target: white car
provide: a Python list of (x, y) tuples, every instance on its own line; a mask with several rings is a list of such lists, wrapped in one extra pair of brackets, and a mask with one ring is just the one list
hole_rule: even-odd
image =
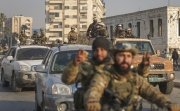
[(12, 87), (13, 91), (17, 91), (19, 92), (25, 87), (34, 87), (35, 85), (35, 74), (34, 67), (37, 65), (41, 64), (42, 61), (46, 54), (49, 49), (50, 48), (43, 46), (39, 46), (34, 45), (30, 46), (15, 46), (9, 49), (9, 50), (5, 56), (4, 57), (1, 63), (1, 78), (3, 86), (6, 87), (10, 85)]

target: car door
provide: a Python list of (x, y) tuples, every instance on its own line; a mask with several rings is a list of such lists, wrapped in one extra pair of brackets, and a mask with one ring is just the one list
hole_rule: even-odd
[(14, 53), (15, 48), (11, 48), (7, 54), (4, 58), (2, 65), (3, 67), (4, 72), (4, 76), (7, 80), (8, 78), (8, 82), (10, 79), (9, 74), (10, 70), (9, 72), (10, 68), (9, 70), (11, 62), (12, 61), (10, 61), (6, 58), (9, 56), (13, 56), (13, 51)]
[(7, 59), (7, 64), (6, 69), (7, 67), (6, 71), (8, 79), (11, 80), (12, 74), (14, 67), (15, 58), (16, 48), (12, 48), (12, 49), (9, 54), (9, 56), (12, 56), (13, 58), (14, 59), (10, 61), (8, 60)]
[[(36, 76), (36, 88), (37, 86), (36, 90), (37, 88), (36, 92), (38, 99), (38, 104), (41, 104), (42, 98), (42, 92), (44, 92), (45, 88), (45, 82), (48, 74), (47, 73), (39, 72), (38, 72)], [(40, 64), (45, 66), (46, 69), (48, 66), (47, 67), (48, 63), (48, 62), (51, 55), (53, 51), (51, 49), (47, 54), (43, 61), (42, 60), (42, 64)]]

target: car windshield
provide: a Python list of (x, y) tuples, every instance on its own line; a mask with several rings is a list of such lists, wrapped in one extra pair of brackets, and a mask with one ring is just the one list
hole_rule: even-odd
[(116, 45), (117, 48), (121, 48), (123, 46), (121, 45), (127, 44), (132, 46), (133, 47), (137, 48), (138, 49), (138, 53), (141, 54), (146, 53), (146, 52), (153, 55), (154, 54), (156, 53), (154, 51), (151, 44), (149, 43), (151, 42), (139, 41), (123, 41), (121, 42), (117, 42)]
[(47, 48), (21, 48), (23, 49), (19, 49), (17, 53), (16, 59), (19, 60), (40, 60), (44, 58), (48, 50)]
[[(55, 74), (62, 73), (62, 72), (67, 64), (74, 58), (77, 52), (78, 51), (73, 51), (75, 50), (71, 51), (63, 51), (56, 54), (55, 54), (53, 58), (54, 58), (52, 63), (51, 64), (51, 69), (50, 73), (53, 74)], [(90, 58), (92, 56), (91, 53), (92, 55), (91, 51), (87, 51), (89, 52), (89, 57), (87, 58)]]

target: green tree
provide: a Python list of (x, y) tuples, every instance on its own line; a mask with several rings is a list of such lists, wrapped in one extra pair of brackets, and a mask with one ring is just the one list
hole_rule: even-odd
[(25, 35), (25, 31), (28, 29), (27, 25), (22, 25), (21, 28), (21, 32), (22, 30)]
[(39, 42), (38, 43), (39, 37), (39, 35), (37, 31), (33, 31), (33, 34), (31, 38), (32, 39), (34, 40), (33, 44), (38, 44)]
[(40, 29), (40, 43), (41, 45), (46, 44), (47, 40), (47, 38), (45, 36), (44, 30), (42, 29)]
[(21, 31), (19, 35), (19, 40), (21, 45), (25, 45), (26, 43), (26, 39), (27, 41), (28, 37), (25, 32), (28, 28), (26, 25), (22, 25), (21, 27)]

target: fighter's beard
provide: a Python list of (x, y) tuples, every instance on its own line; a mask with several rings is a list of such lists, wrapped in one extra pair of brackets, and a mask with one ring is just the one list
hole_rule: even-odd
[[(129, 73), (130, 69), (130, 65), (126, 63), (128, 65), (128, 69), (127, 67), (126, 69), (121, 66), (121, 63), (120, 65), (118, 64), (114, 64), (114, 66), (117, 72), (120, 74), (124, 75)], [(123, 62), (122, 64), (124, 64)]]

